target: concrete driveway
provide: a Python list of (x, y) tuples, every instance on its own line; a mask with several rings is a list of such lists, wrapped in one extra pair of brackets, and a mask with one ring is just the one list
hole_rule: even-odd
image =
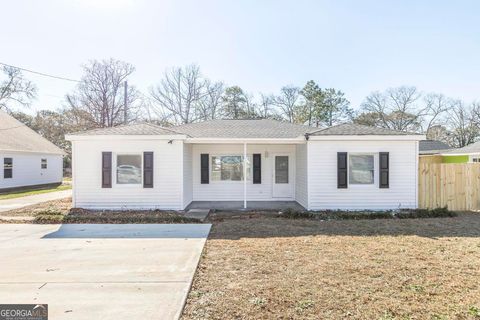
[(210, 229), (210, 224), (173, 224), (169, 225), (149, 224), (108, 225), (84, 224), (56, 225), (0, 224), (0, 303), (48, 303), (49, 318), (54, 319), (175, 319), (179, 317), (193, 278), (205, 241)]
[(4, 212), (44, 202), (66, 198), (72, 196), (72, 191), (70, 188), (69, 190), (65, 190), (33, 195), (21, 197), (10, 199), (6, 199), (0, 200), (0, 212)]

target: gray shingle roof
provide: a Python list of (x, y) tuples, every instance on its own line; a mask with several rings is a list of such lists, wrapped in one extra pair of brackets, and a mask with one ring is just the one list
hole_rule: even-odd
[(52, 143), (38, 134), (27, 126), (0, 109), (0, 151), (36, 152), (40, 153), (57, 154), (64, 154), (64, 151), (56, 146)]
[(480, 154), (480, 141), (473, 143), (462, 148), (456, 148), (448, 150), (444, 152), (441, 153), (444, 154)]
[(423, 140), (419, 142), (419, 153), (422, 154), (437, 154), (443, 151), (450, 149), (452, 149), (449, 145), (443, 142), (435, 140)]
[(254, 120), (212, 120), (203, 122), (193, 123), (167, 128), (148, 123), (144, 123), (108, 128), (103, 128), (70, 134), (80, 136), (103, 135), (186, 135), (190, 138), (262, 139), (282, 139), (297, 138), (308, 134), (313, 136), (328, 135), (411, 135), (412, 133), (403, 132), (373, 127), (354, 124), (343, 124), (324, 129), (267, 119), (258, 119)]
[(312, 127), (265, 119), (260, 119), (256, 120), (214, 120), (189, 124), (173, 127), (174, 131), (182, 132), (194, 138), (276, 138), (280, 139), (285, 138), (296, 138), (302, 136), (306, 133), (317, 129)]
[(170, 129), (159, 126), (154, 124), (146, 123), (137, 123), (139, 124), (126, 125), (114, 127), (102, 128), (95, 129), (91, 130), (72, 133), (70, 135), (86, 136), (109, 135), (174, 135), (183, 134), (174, 131)]
[(349, 123), (341, 124), (319, 130), (309, 134), (309, 135), (313, 136), (338, 135), (417, 135), (416, 133), (412, 133), (381, 128)]

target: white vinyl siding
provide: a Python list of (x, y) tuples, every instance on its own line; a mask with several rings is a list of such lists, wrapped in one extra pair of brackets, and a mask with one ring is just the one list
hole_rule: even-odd
[[(210, 158), (214, 155), (243, 155), (243, 144), (193, 144), (193, 201), (243, 201), (244, 194), (243, 187), (243, 181), (214, 181), (210, 180), (209, 184), (200, 184), (200, 154), (209, 154)], [(265, 145), (253, 144), (247, 146), (247, 154), (251, 159), (252, 153), (261, 154), (261, 184), (253, 184), (251, 179), (247, 181), (247, 201), (295, 200), (294, 197), (290, 198), (272, 198), (273, 154), (278, 153), (285, 153), (290, 155), (290, 161), (295, 162), (295, 145), (285, 145), (279, 144)], [(295, 169), (290, 174), (291, 182), (295, 184)], [(209, 162), (209, 168), (211, 171), (211, 162)]]
[[(167, 140), (139, 140), (81, 140), (73, 142), (74, 194), (74, 207), (101, 209), (170, 209), (179, 210), (183, 209), (182, 195), (183, 191), (183, 141), (174, 139), (170, 145)], [(113, 183), (111, 188), (101, 188), (101, 170), (102, 152), (112, 152), (112, 159), (116, 158), (117, 154), (142, 154), (146, 151), (153, 151), (154, 155), (154, 188), (143, 188), (143, 184), (129, 184), (121, 185)], [(112, 178), (115, 174), (115, 161), (112, 161)]]
[[(0, 161), (1, 165), (0, 176), (0, 190), (2, 189), (45, 184), (61, 183), (63, 174), (63, 157), (60, 155), (54, 155), (19, 152), (4, 152), (0, 151)], [(13, 165), (12, 178), (4, 179), (4, 172), (3, 168), (4, 158), (12, 158)], [(41, 168), (42, 159), (46, 159), (48, 164), (46, 169)]]
[(308, 184), (307, 161), (307, 144), (303, 144), (299, 145), (296, 145), (296, 175), (295, 182), (296, 180), (295, 189), (295, 195), (296, 201), (304, 207), (307, 208), (308, 204), (308, 187), (307, 182)]
[[(378, 141), (308, 141), (308, 208), (312, 210), (331, 209), (349, 209), (353, 210), (370, 209), (383, 209), (412, 208), (416, 207), (417, 177), (417, 141)], [(379, 189), (377, 178), (372, 185), (349, 185), (347, 189), (337, 189), (337, 152), (372, 154), (378, 155), (379, 152), (389, 152), (390, 168), (389, 166), (390, 183), (389, 188)], [(375, 161), (375, 172), (378, 173), (378, 161)]]

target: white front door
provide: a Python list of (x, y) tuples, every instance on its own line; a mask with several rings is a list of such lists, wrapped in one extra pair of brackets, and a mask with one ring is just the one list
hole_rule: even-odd
[(272, 158), (273, 158), (273, 186), (272, 197), (277, 198), (292, 198), (293, 196), (292, 166), (291, 160), (291, 156), (284, 154), (274, 154)]

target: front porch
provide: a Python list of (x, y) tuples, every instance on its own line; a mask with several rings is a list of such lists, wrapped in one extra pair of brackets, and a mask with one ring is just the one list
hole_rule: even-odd
[(237, 141), (228, 143), (224, 141), (216, 141), (196, 143), (185, 143), (184, 154), (185, 169), (184, 176), (184, 209), (255, 210), (279, 210), (288, 208), (303, 210), (307, 207), (306, 152), (306, 141), (296, 140), (294, 141)]

